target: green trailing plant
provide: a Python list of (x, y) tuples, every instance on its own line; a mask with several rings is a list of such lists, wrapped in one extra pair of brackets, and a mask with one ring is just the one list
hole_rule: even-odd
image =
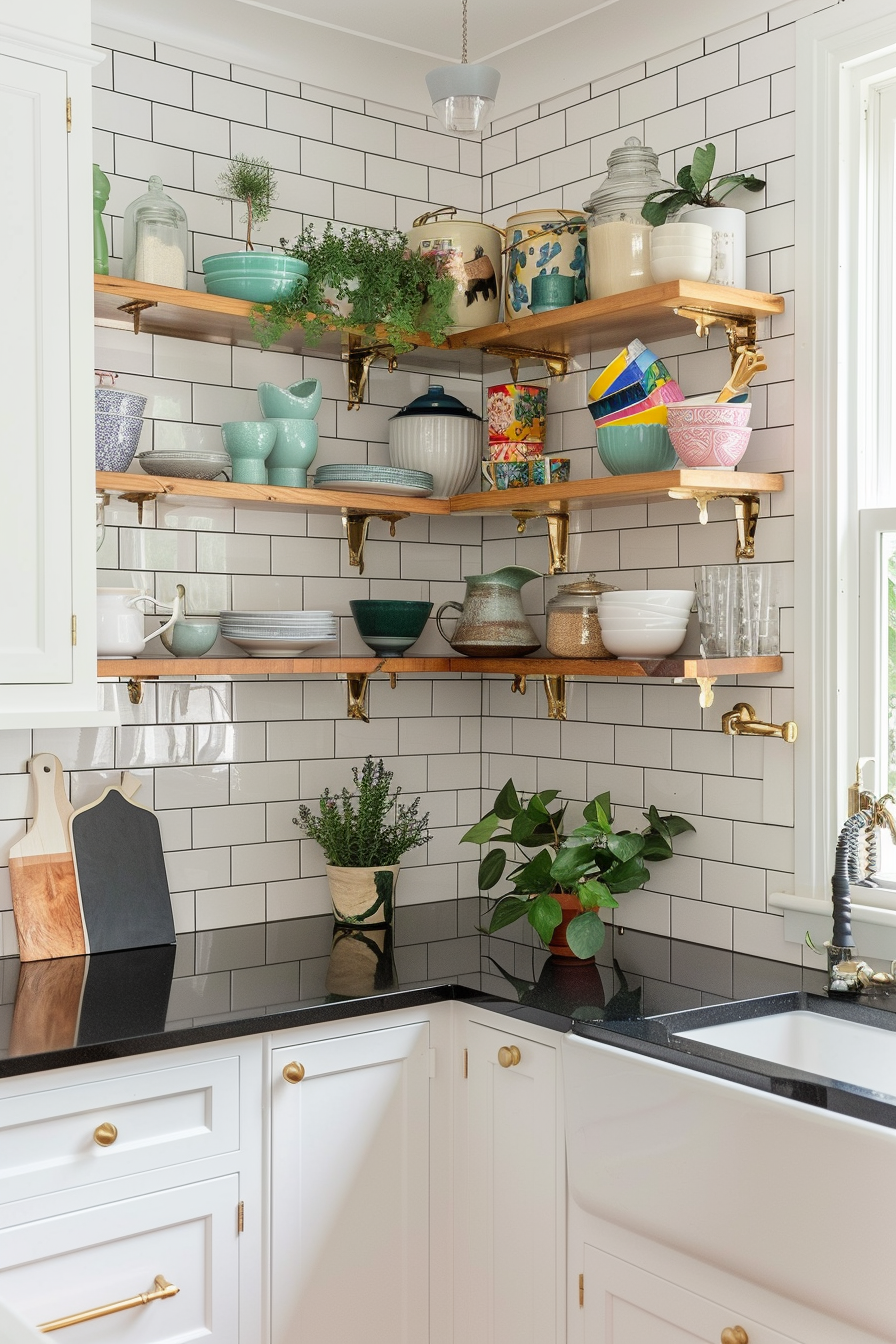
[[(547, 946), (562, 918), (562, 909), (554, 894), (561, 891), (577, 897), (583, 912), (572, 919), (566, 931), (570, 948), (578, 958), (590, 958), (603, 945), (606, 929), (597, 911), (618, 906), (617, 895), (642, 887), (651, 875), (645, 863), (661, 861), (673, 856), (672, 841), (675, 835), (696, 829), (686, 819), (673, 815), (661, 816), (653, 805), (643, 814), (648, 824), (642, 831), (614, 830), (610, 793), (603, 793), (586, 804), (583, 824), (566, 836), (563, 828), (568, 802), (562, 802), (551, 810), (560, 793), (556, 790), (541, 791), (526, 799), (518, 794), (511, 779), (498, 794), (491, 810), (462, 837), (464, 842), (496, 845), (481, 859), (478, 881), (481, 891), (491, 891), (503, 877), (515, 848), (538, 851), (505, 874), (515, 892), (498, 898), (487, 931), (491, 934), (525, 916)], [(507, 830), (500, 830), (501, 823), (509, 823)]]
[(319, 815), (315, 816), (307, 805), (301, 806), (293, 822), (322, 847), (329, 865), (341, 867), (388, 867), (398, 864), (403, 854), (426, 843), (430, 837), (428, 833), (429, 814), (418, 817), (420, 797), (409, 804), (400, 803), (401, 787), (391, 791), (393, 773), (385, 768), (383, 761), (367, 756), (361, 769), (353, 768), (355, 792), (344, 787), (338, 797), (325, 789), (319, 800)]
[(240, 154), (233, 157), (228, 168), (218, 177), (219, 199), (241, 201), (246, 207), (246, 214), (242, 217), (247, 226), (246, 241), (246, 251), (253, 251), (252, 234), (253, 226), (261, 223), (269, 218), (272, 204), (277, 195), (277, 187), (271, 164), (263, 159)]
[(677, 186), (664, 188), (649, 194), (642, 209), (642, 216), (653, 226), (662, 226), (673, 214), (686, 207), (700, 206), (707, 207), (720, 206), (733, 191), (741, 187), (750, 192), (757, 192), (765, 188), (765, 181), (744, 173), (724, 174), (711, 183), (716, 154), (715, 144), (709, 143), (704, 147), (695, 148), (692, 163), (682, 168), (677, 175)]
[[(305, 284), (253, 315), (253, 324), (261, 344), (267, 347), (296, 325), (303, 327), (307, 344), (314, 345), (333, 327), (355, 330), (372, 343), (382, 340), (384, 327), (386, 340), (399, 354), (413, 348), (417, 334), (422, 331), (435, 346), (444, 342), (455, 285), (450, 275), (439, 276), (435, 260), (408, 250), (406, 235), (399, 231), (364, 228), (336, 230), (329, 221), (319, 236), (312, 224), (306, 226), (291, 245), (283, 238), (280, 242), (287, 254), (305, 262), (309, 269)], [(352, 312), (347, 317), (337, 310), (336, 302), (352, 303)]]

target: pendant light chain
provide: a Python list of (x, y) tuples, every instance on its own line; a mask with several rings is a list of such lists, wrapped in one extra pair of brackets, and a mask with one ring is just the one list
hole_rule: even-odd
[(467, 22), (468, 0), (462, 0), (462, 64), (468, 64), (468, 43)]

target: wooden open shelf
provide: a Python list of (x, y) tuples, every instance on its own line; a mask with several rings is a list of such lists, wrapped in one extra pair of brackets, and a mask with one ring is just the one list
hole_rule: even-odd
[(385, 659), (356, 657), (338, 658), (214, 658), (99, 659), (96, 674), (101, 678), (154, 678), (168, 676), (230, 676), (400, 673), (404, 674), (445, 672), (541, 676), (571, 676), (684, 679), (773, 673), (783, 670), (783, 661), (780, 656), (705, 660), (693, 657), (675, 657), (642, 661), (565, 659), (529, 657), (510, 659), (477, 659), (462, 657), (419, 658), (407, 657)]
[(120, 473), (98, 472), (96, 476), (96, 490), (130, 495), (191, 497), (252, 506), (289, 506), (313, 513), (365, 512), (373, 515), (396, 513), (434, 516), (447, 515), (450, 511), (449, 499), (417, 498), (347, 490), (329, 490), (232, 483), (150, 475), (138, 469), (134, 472)]

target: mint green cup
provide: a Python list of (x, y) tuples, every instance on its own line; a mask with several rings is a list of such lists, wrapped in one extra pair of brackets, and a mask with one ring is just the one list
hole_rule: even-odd
[(288, 486), (303, 488), (307, 485), (307, 470), (316, 455), (318, 444), (318, 427), (315, 420), (280, 417), (272, 417), (265, 422), (276, 429), (275, 444), (266, 462), (269, 484)]
[(598, 453), (603, 464), (612, 475), (636, 474), (671, 470), (676, 467), (677, 457), (666, 427), (662, 425), (648, 424), (621, 426), (611, 424), (597, 428), (597, 443)]
[(267, 484), (265, 461), (273, 449), (277, 435), (277, 425), (268, 421), (247, 421), (243, 422), (227, 422), (220, 426), (224, 445), (232, 460), (233, 468), (232, 480), (236, 483)]

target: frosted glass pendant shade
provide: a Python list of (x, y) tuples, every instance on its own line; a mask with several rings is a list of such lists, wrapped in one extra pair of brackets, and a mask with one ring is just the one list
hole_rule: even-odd
[(499, 71), (486, 65), (463, 63), (437, 68), (427, 74), (426, 80), (435, 113), (448, 131), (461, 134), (479, 131), (487, 120), (488, 113), (494, 104), (500, 79)]

